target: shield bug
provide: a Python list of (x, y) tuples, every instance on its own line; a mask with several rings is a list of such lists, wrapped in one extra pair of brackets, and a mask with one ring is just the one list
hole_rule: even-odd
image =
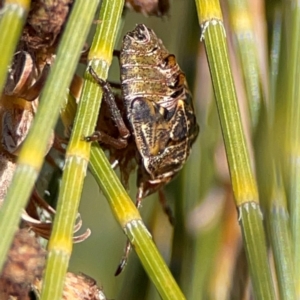
[[(116, 101), (108, 83), (98, 77), (91, 67), (89, 70), (92, 76), (103, 88), (105, 101), (110, 108), (111, 114), (119, 131), (119, 138), (110, 137), (106, 132), (96, 131), (92, 136), (86, 137), (88, 141), (96, 140), (119, 148), (128, 147), (132, 141), (136, 150), (135, 156), (138, 167), (136, 206), (139, 207), (143, 198), (159, 190), (175, 176), (183, 166), (189, 156), (192, 145), (196, 139), (199, 131), (199, 127), (196, 121), (191, 95), (188, 88), (185, 76), (177, 63), (174, 55), (169, 53), (155, 33), (143, 24), (138, 24), (135, 29), (125, 35), (120, 53), (122, 107), (118, 108)], [(131, 244), (127, 244), (125, 255), (116, 273), (120, 273), (125, 265)]]

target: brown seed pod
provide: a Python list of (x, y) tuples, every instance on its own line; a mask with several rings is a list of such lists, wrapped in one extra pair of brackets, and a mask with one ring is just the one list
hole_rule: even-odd
[[(62, 300), (105, 300), (107, 299), (103, 292), (101, 288), (96, 285), (96, 281), (90, 277), (84, 274), (76, 274), (68, 272), (66, 275), (64, 287), (63, 291)], [(37, 295), (41, 291), (41, 287), (42, 283), (40, 280), (36, 280), (34, 285), (34, 289)]]
[[(45, 266), (46, 251), (40, 245), (35, 236), (26, 229), (21, 229), (16, 234), (10, 250), (0, 278), (0, 300), (12, 299), (25, 300), (33, 299), (28, 295), (32, 291), (39, 297), (42, 285), (41, 277)], [(98, 287), (95, 280), (88, 276), (83, 274), (79, 274), (67, 273), (65, 281), (62, 299), (83, 300), (107, 300), (101, 288)]]
[(153, 15), (158, 16), (163, 16), (167, 14), (168, 13), (170, 4), (169, 5), (169, 0), (126, 0), (125, 2), (127, 7), (134, 10), (134, 11), (142, 13), (147, 16)]
[(40, 49), (44, 51), (48, 48), (54, 45), (57, 41), (57, 36), (59, 36), (66, 21), (73, 0), (50, 0), (46, 1), (42, 0), (34, 0), (31, 5), (31, 9), (28, 16), (27, 21), (24, 28), (23, 33), (21, 38), (26, 44), (28, 48), (36, 50)]
[(34, 281), (38, 278), (41, 278), (43, 269), (45, 264), (46, 251), (42, 248), (34, 236), (29, 233), (27, 229), (21, 229), (16, 234), (6, 260), (0, 279), (0, 299), (9, 299), (9, 296), (14, 296), (21, 300), (29, 299), (28, 294)]

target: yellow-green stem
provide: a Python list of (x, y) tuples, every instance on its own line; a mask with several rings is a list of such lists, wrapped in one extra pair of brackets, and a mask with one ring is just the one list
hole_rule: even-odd
[(26, 19), (27, 14), (29, 10), (31, 1), (27, 0), (7, 0), (2, 8), (0, 12), (0, 33), (1, 31), (0, 40), (0, 51), (1, 55), (0, 64), (0, 95), (1, 93), (6, 79), (8, 68), (12, 60), (13, 55), (18, 43), (24, 23)]
[(214, 90), (225, 147), (235, 201), (239, 211), (239, 218), (244, 239), (246, 253), (255, 296), (258, 299), (274, 299), (274, 293), (268, 259), (260, 209), (258, 202), (258, 193), (253, 171), (251, 170), (249, 157), (242, 128), (239, 110), (232, 76), (229, 64), (225, 29), (223, 25), (222, 16), (219, 3), (218, 1), (196, 0), (199, 20), (202, 32), (201, 39), (204, 42), (213, 84)]
[(287, 108), (285, 133), (285, 151), (283, 155), (284, 159), (285, 171), (284, 177), (287, 178), (288, 199), (291, 217), (291, 230), (294, 247), (295, 265), (295, 274), (297, 294), (297, 300), (300, 296), (300, 211), (300, 167), (299, 163), (300, 155), (300, 104), (299, 100), (300, 96), (300, 34), (300, 10), (299, 3), (296, 5), (287, 1), (286, 4), (286, 31), (289, 35), (287, 41), (288, 45), (285, 45), (287, 49), (285, 60), (286, 65), (286, 74), (287, 78), (285, 82), (285, 98), (283, 100)]
[(116, 175), (112, 170), (110, 165), (103, 151), (98, 146), (93, 146), (91, 154), (91, 169), (100, 187), (107, 199), (116, 218), (123, 228), (137, 254), (147, 273), (157, 289), (162, 299), (186, 299), (183, 295), (154, 244), (151, 236), (142, 221), (138, 211), (130, 199)]
[(249, 6), (246, 0), (230, 0), (228, 2), (230, 10), (230, 17), (233, 31), (235, 35), (237, 43), (237, 48), (243, 73), (250, 115), (252, 127), (255, 129), (257, 125), (258, 121), (262, 98), (261, 91), (260, 76), (261, 72), (259, 68), (257, 44), (254, 29), (254, 17), (249, 9)]
[(90, 26), (92, 21), (93, 13), (90, 9), (89, 4), (82, 0), (78, 0), (74, 5), (60, 45), (58, 51), (56, 60), (54, 63), (40, 98), (40, 104), (32, 126), (19, 154), (18, 165), (0, 213), (0, 225), (1, 235), (0, 256), (0, 268), (1, 268), (19, 222), (22, 210), (26, 204), (43, 163), (45, 155), (51, 139), (56, 122), (58, 118), (60, 108), (65, 98), (67, 89), (69, 86), (74, 73)]
[[(57, 213), (55, 219), (53, 230), (48, 246), (49, 254), (45, 273), (41, 299), (60, 299), (62, 294), (64, 279), (67, 270), (72, 248), (72, 243), (73, 229), (81, 195), (84, 179), (86, 172), (89, 159), (91, 144), (85, 141), (84, 137), (93, 133), (96, 123), (101, 102), (102, 90), (92, 79), (88, 71), (86, 71), (84, 85), (76, 116), (70, 141), (66, 154), (66, 160), (58, 202)], [(112, 58), (112, 50), (114, 47), (124, 2), (122, 1), (111, 1), (107, 0), (102, 2), (99, 19), (102, 21), (97, 28), (89, 56), (89, 62), (102, 79), (106, 79)], [(94, 1), (91, 11), (91, 21), (99, 1)]]

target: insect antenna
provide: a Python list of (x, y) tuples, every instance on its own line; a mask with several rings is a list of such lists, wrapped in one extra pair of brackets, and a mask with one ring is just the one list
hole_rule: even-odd
[(129, 240), (127, 239), (125, 248), (124, 249), (124, 255), (122, 257), (120, 262), (114, 275), (117, 276), (123, 271), (128, 261), (128, 258), (132, 248), (132, 246)]

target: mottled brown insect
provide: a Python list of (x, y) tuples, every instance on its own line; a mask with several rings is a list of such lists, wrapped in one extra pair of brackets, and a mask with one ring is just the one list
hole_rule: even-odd
[(183, 166), (189, 155), (192, 145), (198, 134), (199, 128), (196, 122), (192, 100), (184, 74), (180, 69), (173, 54), (170, 54), (152, 30), (141, 24), (136, 27), (134, 31), (127, 34), (124, 38), (120, 56), (122, 93), (129, 123), (131, 132), (134, 137), (140, 155), (138, 184), (142, 198), (156, 191), (171, 180), (174, 176)]
[(183, 166), (189, 155), (193, 144), (199, 132), (199, 127), (196, 121), (192, 100), (184, 74), (178, 65), (174, 55), (169, 53), (155, 33), (144, 25), (140, 24), (132, 31), (125, 35), (120, 53), (121, 79), (121, 87), (123, 103), (125, 110), (125, 118), (122, 118), (121, 113), (117, 106), (113, 95), (110, 91), (110, 85), (99, 78), (90, 67), (90, 71), (95, 80), (104, 88), (104, 98), (109, 106), (114, 120), (119, 130), (119, 138), (113, 138), (102, 132), (97, 132), (86, 140), (97, 140), (121, 148), (126, 147), (130, 134), (137, 149), (136, 158), (138, 166), (138, 190), (136, 204), (139, 208), (142, 199), (160, 189), (172, 179)]

